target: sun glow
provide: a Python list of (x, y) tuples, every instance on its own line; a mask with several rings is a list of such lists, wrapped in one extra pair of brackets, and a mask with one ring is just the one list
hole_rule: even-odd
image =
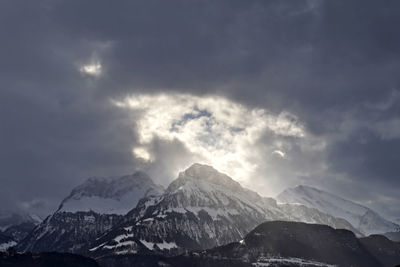
[[(198, 161), (212, 165), (220, 171), (225, 172), (239, 180), (245, 180), (252, 175), (259, 163), (263, 161), (263, 155), (259, 155), (258, 151), (257, 142), (265, 132), (271, 132), (276, 135), (298, 137), (305, 137), (304, 127), (298, 121), (296, 117), (286, 112), (275, 115), (264, 109), (250, 108), (222, 97), (216, 96), (201, 97), (185, 94), (167, 94), (152, 95), (140, 94), (130, 96), (120, 100), (113, 100), (113, 104), (121, 108), (134, 111), (137, 116), (135, 128), (139, 137), (140, 146), (132, 148), (135, 157), (150, 161), (156, 159), (157, 155), (153, 155), (150, 149), (152, 142), (156, 139), (170, 141), (177, 140), (183, 144)], [(285, 154), (281, 151), (277, 150), (272, 152), (284, 158)]]

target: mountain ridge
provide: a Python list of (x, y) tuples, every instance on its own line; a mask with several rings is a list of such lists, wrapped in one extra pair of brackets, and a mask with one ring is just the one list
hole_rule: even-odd
[(62, 201), (56, 212), (64, 211), (67, 212), (88, 211), (92, 211), (103, 214), (116, 214), (121, 215), (125, 214), (144, 196), (155, 195), (160, 193), (164, 190), (161, 185), (156, 185), (147, 174), (141, 171), (138, 171), (130, 175), (125, 175), (117, 177), (111, 177), (107, 178), (103, 177), (92, 177), (88, 179), (83, 183), (72, 190), (69, 196)]
[(275, 198), (282, 203), (298, 203), (321, 211), (336, 217), (345, 219), (347, 221), (364, 235), (377, 234), (381, 234), (387, 232), (396, 232), (400, 231), (400, 226), (383, 218), (376, 212), (369, 208), (322, 190), (313, 187), (302, 185), (300, 185), (295, 187), (286, 189)]
[(253, 266), (298, 267), (388, 267), (394, 266), (400, 262), (400, 243), (393, 242), (384, 237), (379, 235), (362, 238), (358, 238), (350, 231), (342, 229), (335, 229), (327, 225), (311, 224), (299, 222), (277, 221), (270, 221), (258, 225), (241, 240), (206, 250), (194, 251), (171, 257), (164, 257), (157, 255), (110, 255), (96, 259), (102, 264), (109, 267), (146, 266), (169, 266), (174, 267), (191, 266), (198, 267), (202, 266), (217, 267), (224, 266), (247, 267)]
[(127, 214), (120, 225), (94, 242), (89, 252), (93, 255), (102, 255), (128, 253), (143, 253), (176, 254), (188, 250), (209, 248), (238, 240), (260, 223), (269, 220), (289, 220), (293, 219), (315, 223), (323, 223), (342, 228), (348, 228), (357, 232), (352, 226), (343, 219), (339, 219), (304, 206), (278, 205), (273, 198), (262, 197), (257, 193), (245, 188), (228, 176), (207, 165), (194, 164), (187, 169), (179, 173), (178, 177), (169, 185), (164, 193), (160, 196), (142, 199), (135, 208)]
[(82, 253), (87, 250), (87, 246), (91, 240), (102, 234), (116, 225), (129, 210), (143, 197), (160, 194), (164, 189), (154, 183), (148, 175), (142, 172), (133, 173), (135, 174), (108, 178), (90, 178), (73, 189), (68, 197), (64, 198), (59, 207), (54, 213), (50, 215), (39, 225), (23, 240), (17, 246), (18, 250), (35, 252), (52, 251)]

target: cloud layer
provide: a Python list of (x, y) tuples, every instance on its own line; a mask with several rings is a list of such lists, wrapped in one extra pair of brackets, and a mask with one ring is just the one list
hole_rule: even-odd
[[(165, 182), (176, 177), (175, 170), (191, 161), (219, 158), (217, 165), (235, 172), (236, 179), (250, 181), (246, 185), (266, 194), (273, 194), (287, 186), (304, 183), (320, 187), (375, 208), (394, 217), (400, 217), (398, 190), (400, 183), (398, 178), (400, 157), (399, 94), (400, 44), (398, 2), (352, 1), (127, 1), (112, 4), (108, 1), (84, 2), (76, 0), (36, 1), (16, 1), (0, 2), (0, 59), (0, 156), (1, 184), (0, 201), (2, 208), (19, 208), (50, 212), (72, 187), (87, 177), (97, 175), (104, 176), (128, 173), (140, 168), (147, 169), (157, 180)], [(247, 174), (240, 175), (239, 167), (231, 168), (228, 162), (239, 162)], [(162, 119), (151, 122), (157, 112)], [(139, 100), (139, 108), (130, 105)]]

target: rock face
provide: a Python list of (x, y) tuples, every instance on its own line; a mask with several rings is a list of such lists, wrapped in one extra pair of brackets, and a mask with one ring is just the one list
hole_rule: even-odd
[(304, 205), (308, 207), (314, 208), (324, 213), (331, 215), (335, 217), (344, 219), (348, 222), (361, 233), (365, 235), (376, 234), (380, 234), (388, 232), (396, 232), (400, 231), (400, 226), (383, 218), (376, 212), (366, 207), (344, 199), (327, 192), (306, 186), (299, 186), (287, 189), (277, 196), (277, 201), (285, 203), (296, 203)]
[(72, 190), (71, 194), (62, 201), (58, 210), (52, 215), (48, 217), (39, 225), (23, 240), (18, 245), (17, 250), (37, 252), (48, 251), (71, 252), (82, 253), (87, 250), (87, 244), (92, 240), (101, 234), (109, 230), (119, 222), (125, 213), (126, 213), (135, 206), (140, 198), (152, 196), (160, 194), (163, 189), (159, 186), (154, 184), (148, 176), (142, 172), (138, 172), (132, 175), (129, 175), (116, 178), (91, 178), (79, 186)]
[(278, 205), (274, 199), (262, 197), (253, 191), (244, 188), (238, 183), (229, 177), (206, 165), (195, 164), (180, 174), (177, 179), (172, 182), (161, 196), (146, 198), (140, 201), (136, 208), (124, 216), (123, 223), (94, 242), (89, 254), (96, 256), (131, 253), (146, 254), (178, 254), (186, 251), (198, 249), (205, 249), (239, 240), (256, 226), (264, 221), (277, 220), (296, 220), (314, 223), (322, 223), (341, 228), (348, 228), (355, 230), (349, 223), (342, 219), (338, 219), (314, 209), (301, 205)]
[(121, 215), (109, 214), (100, 214), (90, 211), (88, 212), (77, 212), (73, 213), (65, 212), (57, 212), (51, 216), (47, 217), (43, 223), (37, 227), (23, 240), (19, 243), (17, 247), (19, 251), (42, 252), (49, 251), (68, 252), (81, 253), (87, 249), (86, 246), (90, 241), (106, 231), (111, 229), (122, 217)]

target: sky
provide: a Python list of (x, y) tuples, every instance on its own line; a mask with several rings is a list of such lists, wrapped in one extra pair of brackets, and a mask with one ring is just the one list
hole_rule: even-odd
[(396, 1), (236, 1), (105, 1), (52, 0), (28, 1), (0, 1), (0, 209), (24, 210), (45, 216), (53, 211), (72, 188), (93, 176), (116, 176), (144, 169), (157, 183), (167, 186), (181, 171), (195, 162), (206, 163), (227, 174), (247, 187), (267, 196), (274, 196), (286, 188), (303, 184), (326, 190), (375, 209), (389, 218), (400, 218), (400, 74), (400, 2)]

